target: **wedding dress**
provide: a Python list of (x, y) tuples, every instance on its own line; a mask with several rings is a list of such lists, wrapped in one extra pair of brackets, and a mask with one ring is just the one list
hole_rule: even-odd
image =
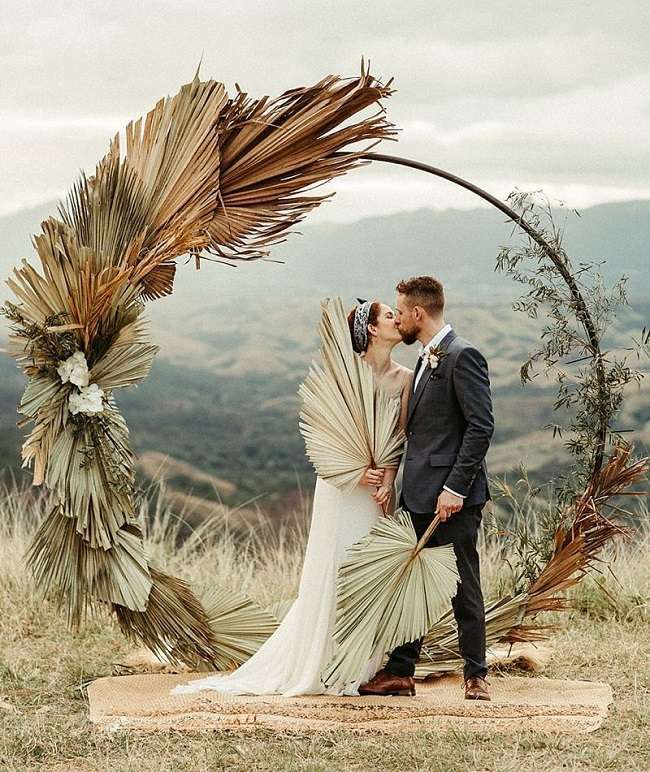
[(373, 676), (381, 665), (384, 652), (375, 652), (358, 679), (337, 690), (324, 686), (320, 674), (332, 656), (334, 643), (332, 637), (335, 623), (337, 570), (345, 554), (346, 549), (366, 535), (381, 516), (380, 508), (371, 496), (371, 488), (360, 485), (347, 493), (318, 477), (316, 482), (312, 511), (312, 518), (297, 598), (276, 630), (253, 656), (231, 673), (202, 678), (175, 687), (170, 694), (184, 694), (207, 690), (236, 694), (281, 694), (287, 696), (311, 694), (358, 694), (358, 686)]

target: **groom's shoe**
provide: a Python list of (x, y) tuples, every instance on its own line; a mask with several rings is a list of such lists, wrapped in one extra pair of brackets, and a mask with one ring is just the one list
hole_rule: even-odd
[(465, 680), (464, 684), (465, 692), (465, 699), (480, 700), (490, 701), (491, 698), (487, 688), (487, 682), (481, 676), (473, 676)]
[(359, 695), (370, 696), (368, 695), (381, 696), (393, 695), (404, 696), (415, 696), (415, 686), (414, 679), (409, 676), (397, 676), (382, 669), (371, 679), (366, 683), (361, 685), (358, 689)]

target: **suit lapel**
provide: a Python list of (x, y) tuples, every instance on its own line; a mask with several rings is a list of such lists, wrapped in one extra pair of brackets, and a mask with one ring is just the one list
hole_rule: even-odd
[(407, 423), (408, 423), (423, 392), (428, 378), (431, 373), (431, 369), (428, 363), (421, 368), (422, 372), (415, 391), (412, 391), (410, 395), (407, 416)]
[[(427, 383), (432, 373), (427, 359), (427, 364), (423, 369), (416, 390), (410, 394), (407, 416), (407, 425), (410, 420), (425, 389)], [(452, 328), (438, 344), (437, 348), (446, 350), (447, 347), (456, 336), (455, 332)]]

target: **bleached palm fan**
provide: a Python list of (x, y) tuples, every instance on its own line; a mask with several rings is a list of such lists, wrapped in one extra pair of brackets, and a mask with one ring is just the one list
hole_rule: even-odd
[(457, 589), (458, 575), (454, 551), (451, 545), (429, 548), (423, 547), (439, 522), (436, 517), (418, 542), (410, 516), (401, 509), (391, 518), (381, 518), (368, 535), (347, 550), (346, 558), (338, 570), (336, 625), (334, 635), (336, 651), (321, 676), (327, 685), (340, 688), (359, 678), (371, 658), (380, 653), (385, 654), (397, 646), (422, 637), (448, 609)]
[[(232, 652), (220, 649), (218, 624), (233, 621), (217, 615), (212, 620), (188, 584), (153, 567), (145, 549), (141, 522), (136, 518), (134, 457), (126, 424), (113, 398), (113, 391), (139, 383), (148, 374), (158, 347), (151, 344), (142, 318), (145, 302), (172, 293), (177, 257), (190, 253), (199, 269), (206, 252), (230, 260), (266, 257), (270, 246), (282, 240), (294, 225), (328, 196), (306, 194), (311, 188), (366, 162), (360, 156), (379, 141), (395, 134), (379, 102), (392, 91), (369, 74), (363, 62), (360, 77), (345, 79), (331, 75), (311, 86), (291, 89), (277, 98), (252, 99), (240, 91), (231, 99), (222, 83), (195, 78), (172, 97), (161, 99), (145, 117), (127, 125), (124, 144), (117, 135), (92, 176), (82, 175), (59, 210), (59, 217), (45, 220), (33, 242), (43, 269), (40, 273), (25, 260), (6, 282), (19, 302), (7, 302), (2, 310), (12, 324), (7, 348), (29, 379), (18, 410), (25, 416), (18, 425), (34, 424), (22, 447), (23, 467), (34, 464), (34, 485), (44, 484), (53, 492), (54, 504), (31, 543), (27, 558), (40, 587), (64, 603), (74, 626), (97, 601), (113, 610), (124, 633), (166, 657), (193, 664), (199, 659), (214, 665), (229, 659)], [(89, 383), (72, 382), (59, 373), (65, 361), (84, 362)], [(371, 105), (380, 105), (370, 116), (354, 118)]]
[(380, 468), (398, 465), (406, 435), (399, 429), (400, 399), (375, 386), (372, 369), (352, 348), (349, 328), (341, 297), (323, 299), (321, 305), (322, 313), (319, 329), (321, 340), (323, 365), (312, 363), (308, 376), (298, 390), (303, 403), (300, 415), (300, 427), (305, 443), (307, 454), (320, 477), (345, 490), (350, 490), (358, 485), (367, 467)]
[(278, 626), (278, 620), (271, 610), (264, 609), (241, 592), (214, 586), (202, 601), (217, 643), (217, 654), (215, 665), (219, 670), (227, 670), (239, 665), (251, 657)]

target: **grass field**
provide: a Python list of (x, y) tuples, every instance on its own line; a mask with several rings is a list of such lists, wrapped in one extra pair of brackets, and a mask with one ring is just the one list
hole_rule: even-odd
[[(588, 736), (548, 736), (524, 731), (503, 736), (452, 731), (405, 734), (397, 737), (351, 736), (341, 732), (278, 735), (268, 731), (249, 733), (168, 733), (144, 736), (131, 732), (101, 734), (88, 723), (85, 684), (98, 677), (118, 672), (125, 656), (132, 650), (105, 613), (89, 621), (76, 636), (67, 630), (62, 615), (47, 601), (36, 596), (21, 557), (47, 502), (27, 490), (9, 486), (0, 491), (0, 768), (4, 770), (50, 769), (101, 770), (384, 770), (544, 770), (567, 769), (646, 770), (650, 768), (650, 563), (650, 532), (644, 527), (625, 545), (620, 545), (608, 555), (611, 571), (583, 581), (573, 593), (573, 610), (557, 619), (561, 626), (550, 642), (555, 652), (544, 676), (609, 681), (616, 700), (602, 729)], [(205, 524), (176, 549), (179, 520), (159, 506), (157, 496), (151, 496), (142, 503), (152, 553), (165, 567), (203, 586), (215, 581), (245, 590), (264, 603), (292, 597), (298, 582), (306, 533), (305, 511), (280, 529), (270, 527), (263, 515), (245, 540), (229, 529), (227, 515)], [(484, 584), (488, 592), (508, 580), (493, 547), (483, 545)]]

